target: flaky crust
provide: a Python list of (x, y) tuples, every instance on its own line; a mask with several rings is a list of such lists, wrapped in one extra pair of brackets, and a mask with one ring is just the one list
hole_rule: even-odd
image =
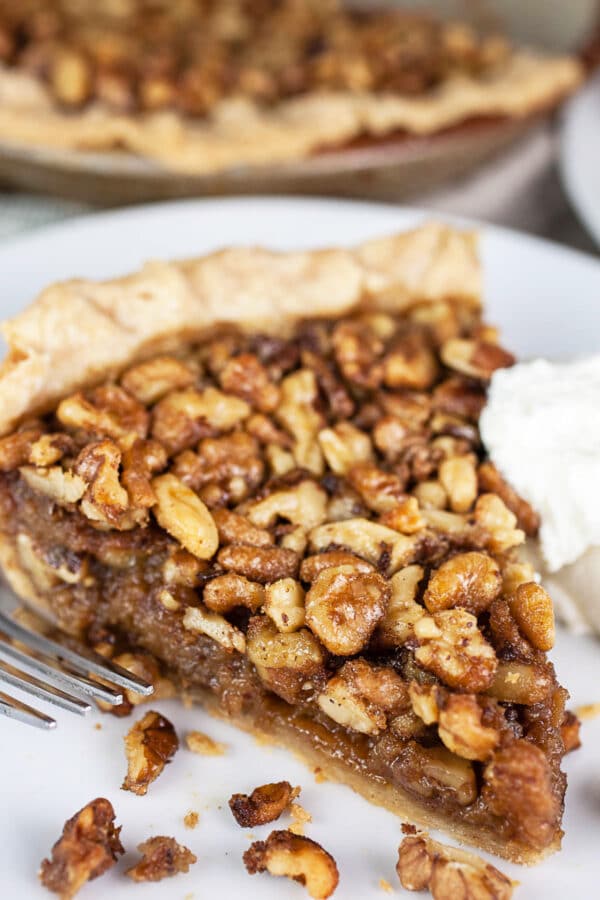
[(256, 248), (231, 248), (195, 260), (147, 263), (138, 273), (104, 283), (76, 279), (49, 287), (19, 316), (0, 325), (10, 350), (0, 369), (0, 433), (9, 432), (23, 417), (45, 410), (67, 393), (86, 385), (105, 379), (132, 362), (158, 352), (175, 352), (182, 342), (204, 336), (220, 324), (230, 323), (271, 333), (285, 333), (299, 317), (342, 315), (361, 305), (398, 311), (415, 302), (457, 297), (479, 306), (481, 281), (474, 234), (432, 223), (396, 236), (374, 240), (350, 249), (279, 253)]
[(546, 57), (527, 51), (517, 51), (493, 74), (480, 79), (462, 74), (450, 77), (438, 88), (418, 97), (340, 92), (320, 92), (281, 102), (268, 111), (245, 99), (231, 99), (220, 103), (209, 119), (198, 123), (171, 112), (133, 116), (116, 114), (98, 103), (82, 112), (66, 113), (56, 106), (45, 86), (31, 75), (0, 67), (0, 140), (27, 146), (82, 150), (108, 150), (119, 148), (154, 161), (167, 169), (193, 175), (207, 175), (240, 166), (261, 166), (301, 159), (324, 148), (342, 146), (360, 135), (382, 137), (398, 131), (414, 135), (430, 135), (475, 117), (502, 117), (521, 118), (551, 106), (576, 87), (582, 77), (582, 66), (572, 57)]

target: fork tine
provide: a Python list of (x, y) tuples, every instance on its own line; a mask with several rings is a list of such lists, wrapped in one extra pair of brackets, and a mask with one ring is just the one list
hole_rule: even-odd
[(0, 662), (0, 681), (29, 693), (38, 699), (45, 700), (59, 707), (78, 714), (83, 715), (91, 710), (90, 704), (83, 700), (67, 693), (52, 685), (41, 682), (40, 680), (5, 663)]
[(41, 712), (1, 692), (0, 693), (0, 714), (12, 719), (17, 720), (30, 725), (48, 730), (56, 728), (56, 721), (52, 718)]
[(56, 656), (66, 661), (79, 671), (99, 676), (120, 687), (148, 697), (153, 691), (153, 686), (124, 668), (85, 648), (76, 652), (43, 636), (24, 628), (12, 619), (0, 612), (0, 630), (14, 639), (20, 641), (34, 650), (48, 656)]
[(92, 680), (83, 674), (72, 674), (56, 665), (42, 661), (35, 656), (31, 656), (11, 644), (5, 643), (0, 638), (0, 657), (15, 662), (27, 669), (31, 669), (44, 678), (57, 680), (67, 687), (104, 701), (112, 705), (118, 705), (123, 702), (123, 695), (109, 687)]

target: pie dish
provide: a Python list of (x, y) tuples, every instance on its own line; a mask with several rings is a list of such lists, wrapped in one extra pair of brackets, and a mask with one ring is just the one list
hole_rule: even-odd
[(376, 141), (392, 134), (430, 136), (462, 123), (497, 118), (518, 119), (551, 107), (580, 82), (583, 67), (571, 57), (554, 57), (512, 48), (498, 37), (478, 38), (467, 26), (442, 25), (428, 18), (399, 11), (364, 13), (342, 11), (337, 2), (308, 3), (303, 0), (239, 0), (150, 4), (135, 0), (100, 15), (91, 0), (74, 5), (64, 0), (31, 0), (17, 5), (1, 0), (0, 15), (0, 139), (22, 146), (89, 151), (120, 149), (157, 161), (169, 170), (192, 175), (217, 173), (241, 166), (264, 166), (289, 162), (366, 137)]
[(138, 274), (108, 282), (73, 281), (51, 287), (24, 313), (3, 326), (10, 351), (0, 373), (2, 567), (15, 592), (68, 631), (104, 652), (149, 651), (180, 686), (217, 714), (290, 746), (330, 775), (391, 810), (517, 861), (533, 862), (559, 846), (565, 780), (561, 771), (566, 694), (546, 657), (554, 634), (552, 603), (516, 550), (537, 525), (536, 516), (480, 457), (477, 421), (491, 372), (513, 361), (481, 319), (480, 276), (474, 235), (435, 225), (343, 250), (278, 254), (256, 249), (230, 249), (193, 261), (151, 264)]

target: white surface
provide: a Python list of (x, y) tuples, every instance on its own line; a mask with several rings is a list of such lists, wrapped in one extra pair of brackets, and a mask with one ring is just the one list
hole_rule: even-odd
[(540, 545), (548, 571), (555, 572), (578, 559), (588, 548), (600, 545), (600, 417), (600, 354), (558, 364), (540, 358), (495, 371), (480, 422), (482, 440), (492, 460), (515, 489), (541, 516)]
[(560, 168), (566, 190), (576, 211), (596, 242), (600, 247), (600, 71), (580, 93), (575, 96), (566, 107), (562, 129), (560, 153)]
[[(137, 843), (152, 834), (174, 835), (198, 853), (198, 863), (188, 874), (144, 889), (147, 898), (202, 900), (212, 896), (299, 900), (307, 896), (301, 887), (266, 875), (248, 877), (240, 857), (249, 844), (248, 835), (234, 823), (226, 804), (232, 791), (247, 791), (263, 781), (284, 778), (304, 786), (301, 801), (315, 819), (306, 831), (334, 854), (342, 876), (335, 899), (380, 900), (384, 896), (377, 882), (383, 876), (402, 894), (394, 869), (401, 834), (398, 820), (337, 785), (315, 783), (311, 773), (285, 752), (257, 746), (251, 739), (205, 717), (201, 710), (186, 710), (174, 702), (154, 705), (172, 719), (180, 734), (195, 727), (230, 743), (230, 752), (222, 758), (199, 758), (182, 749), (144, 799), (119, 790), (125, 767), (121, 738), (132, 722), (99, 715), (87, 721), (60, 715), (58, 730), (47, 735), (1, 720), (2, 762), (0, 769), (0, 897), (39, 900), (49, 896), (34, 880), (39, 863), (59, 834), (64, 821), (92, 797), (106, 795), (115, 806), (128, 856), (119, 866), (83, 890), (82, 898), (125, 900), (143, 892), (122, 876)], [(136, 267), (146, 258), (190, 255), (234, 243), (262, 243), (281, 248), (349, 243), (409, 226), (424, 218), (420, 212), (341, 202), (232, 200), (151, 207), (62, 224), (0, 248), (2, 315), (14, 313), (49, 280), (73, 275), (112, 276)], [(563, 356), (598, 350), (600, 315), (600, 264), (592, 259), (525, 236), (490, 228), (484, 230), (483, 245), (489, 315), (503, 327), (507, 344), (523, 355)], [(597, 843), (600, 824), (600, 719), (583, 724), (584, 748), (566, 759), (570, 785), (567, 797), (564, 850), (538, 867), (526, 870), (496, 860), (501, 869), (522, 882), (517, 897), (563, 900), (566, 886), (572, 898), (595, 898), (600, 868)], [(554, 657), (561, 680), (571, 689), (573, 706), (600, 700), (600, 646), (592, 639), (560, 634)], [(201, 812), (200, 826), (192, 832), (183, 828), (182, 818), (190, 808)], [(254, 830), (256, 837), (265, 837), (274, 825)]]

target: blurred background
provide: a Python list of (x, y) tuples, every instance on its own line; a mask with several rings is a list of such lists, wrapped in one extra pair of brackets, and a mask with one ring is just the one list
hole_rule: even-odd
[[(593, 65), (600, 62), (600, 3), (596, 0), (395, 0), (348, 0), (354, 8), (405, 7), (471, 23), (477, 30), (502, 32), (514, 41), (550, 51), (575, 53), (588, 64), (587, 77), (579, 96), (557, 111), (472, 139), (452, 135), (446, 140), (354, 150), (276, 171), (226, 173), (220, 176), (195, 178), (167, 173), (144, 161), (119, 153), (90, 154), (32, 151), (0, 141), (0, 240), (55, 220), (103, 207), (179, 197), (244, 193), (299, 193), (348, 196), (421, 206), (438, 211), (479, 218), (541, 235), (595, 254), (600, 242), (600, 177), (595, 160), (600, 158), (600, 84)], [(113, 4), (117, 0), (97, 0), (96, 7)]]

